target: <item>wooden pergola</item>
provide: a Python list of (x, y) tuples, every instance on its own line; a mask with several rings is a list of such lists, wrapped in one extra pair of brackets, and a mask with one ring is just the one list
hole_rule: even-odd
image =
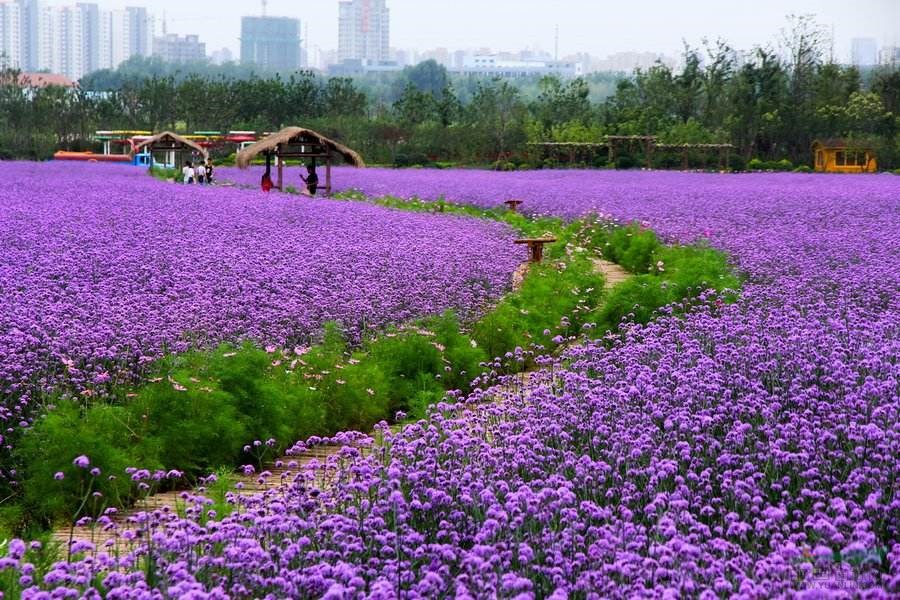
[(694, 144), (684, 143), (678, 144), (658, 143), (656, 136), (638, 135), (613, 135), (606, 137), (604, 142), (589, 143), (585, 142), (548, 142), (530, 143), (529, 146), (540, 149), (544, 157), (549, 153), (558, 156), (562, 154), (567, 154), (570, 162), (574, 162), (576, 157), (585, 152), (596, 153), (603, 148), (608, 148), (608, 161), (613, 164), (619, 151), (623, 146), (628, 149), (638, 146), (644, 151), (646, 168), (652, 168), (654, 152), (658, 150), (665, 151), (680, 151), (682, 159), (682, 168), (686, 171), (689, 167), (689, 150), (698, 150), (706, 152), (715, 151), (719, 152), (719, 162), (722, 169), (727, 168), (730, 161), (730, 153), (735, 147), (731, 144)]
[(652, 168), (652, 159), (653, 149), (656, 143), (657, 138), (653, 136), (627, 135), (629, 136), (606, 136), (607, 144), (609, 148), (609, 162), (614, 164), (619, 144), (625, 143), (630, 149), (633, 144), (644, 145), (647, 168)]
[(192, 159), (198, 154), (205, 162), (209, 157), (208, 151), (197, 143), (170, 131), (166, 131), (148, 138), (135, 146), (134, 153), (139, 154), (145, 149), (151, 154), (151, 167), (154, 153), (166, 153), (166, 158), (163, 163), (172, 165), (177, 169), (184, 163), (186, 154)]
[(684, 171), (689, 169), (689, 150), (714, 151), (718, 151), (720, 168), (727, 169), (730, 162), (730, 156), (731, 152), (735, 147), (731, 144), (655, 144), (655, 148), (662, 150), (680, 150), (682, 158), (682, 167)]
[(358, 153), (347, 147), (312, 130), (300, 127), (288, 127), (268, 136), (239, 152), (237, 156), (237, 165), (242, 169), (247, 169), (258, 155), (265, 155), (267, 174), (271, 170), (273, 156), (276, 160), (277, 178), (274, 186), (280, 190), (284, 190), (284, 164), (287, 159), (311, 159), (314, 166), (319, 159), (324, 163), (326, 171), (325, 194), (330, 196), (332, 192), (331, 168), (338, 159), (345, 163), (360, 168), (365, 167), (364, 161)]

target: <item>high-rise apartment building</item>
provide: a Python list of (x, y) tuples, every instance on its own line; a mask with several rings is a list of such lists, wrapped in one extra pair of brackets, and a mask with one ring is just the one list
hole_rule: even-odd
[(339, 6), (339, 38), (338, 61), (360, 60), (376, 63), (390, 61), (390, 36), (389, 13), (385, 0), (343, 0)]
[(125, 7), (127, 27), (125, 31), (127, 49), (129, 57), (136, 56), (148, 57), (152, 54), (154, 31), (153, 21), (144, 7)]
[(206, 58), (206, 44), (199, 41), (199, 37), (195, 35), (180, 36), (175, 34), (167, 34), (163, 36), (154, 38), (154, 42), (153, 55), (159, 57), (166, 62), (177, 63), (183, 63), (201, 61)]
[(101, 32), (101, 12), (99, 6), (93, 3), (80, 3), (76, 5), (79, 12), (83, 42), (82, 53), (82, 62), (84, 73), (90, 73), (101, 68), (100, 58), (102, 41)]
[(51, 45), (52, 59), (48, 65), (52, 72), (64, 75), (74, 80), (79, 78), (86, 72), (84, 62), (85, 54), (84, 23), (78, 6), (64, 6), (50, 13), (50, 26), (54, 43)]
[(118, 11), (104, 11), (94, 2), (80, 2), (71, 5), (55, 6), (36, 0), (0, 0), (0, 53), (3, 57), (3, 64), (28, 72), (47, 71), (64, 75), (73, 80), (80, 79), (84, 74), (103, 68), (113, 68), (134, 55), (151, 56), (155, 22), (144, 7), (131, 7)]
[(876, 65), (878, 62), (878, 48), (877, 41), (872, 38), (855, 38), (852, 40), (851, 61), (853, 65), (863, 67)]
[(23, 62), (21, 33), (22, 29), (20, 5), (17, 3), (0, 1), (0, 68), (20, 68)]
[(245, 64), (254, 64), (265, 70), (280, 71), (298, 70), (301, 65), (301, 53), (300, 20), (283, 17), (250, 17), (242, 17), (241, 28), (241, 62)]

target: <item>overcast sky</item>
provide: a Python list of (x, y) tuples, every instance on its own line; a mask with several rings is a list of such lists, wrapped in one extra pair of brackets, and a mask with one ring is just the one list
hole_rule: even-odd
[[(488, 47), (499, 50), (516, 50), (532, 47), (553, 50), (555, 24), (560, 26), (560, 55), (586, 51), (601, 58), (618, 51), (650, 51), (678, 55), (684, 39), (697, 46), (702, 38), (724, 38), (741, 50), (776, 39), (788, 13), (817, 15), (819, 21), (835, 31), (837, 59), (849, 59), (850, 40), (855, 37), (875, 37), (883, 44), (900, 43), (900, 0), (562, 0), (387, 0), (391, 13), (391, 47), (427, 49), (438, 47), (457, 49)], [(169, 33), (198, 33), (210, 51), (227, 46), (237, 53), (241, 15), (261, 14), (261, 2), (254, 0), (93, 0), (107, 8), (145, 5), (160, 18), (165, 10)], [(337, 0), (268, 0), (268, 15), (299, 17), (309, 29), (310, 48), (332, 49), (337, 47)], [(54, 5), (73, 2), (54, 0)]]

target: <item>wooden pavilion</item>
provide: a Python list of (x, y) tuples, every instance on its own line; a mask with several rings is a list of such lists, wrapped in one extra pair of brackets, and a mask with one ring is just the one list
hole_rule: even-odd
[(276, 161), (277, 177), (274, 187), (280, 190), (284, 190), (284, 166), (287, 159), (311, 160), (314, 167), (319, 160), (324, 163), (326, 171), (324, 190), (326, 195), (330, 196), (332, 192), (332, 182), (331, 169), (337, 160), (341, 160), (345, 163), (360, 168), (365, 167), (364, 161), (358, 153), (347, 147), (312, 130), (299, 127), (287, 127), (276, 133), (270, 135), (240, 151), (237, 156), (237, 165), (244, 170), (249, 167), (253, 159), (260, 155), (266, 156), (266, 174), (271, 172), (273, 157)]
[(161, 163), (176, 169), (180, 168), (186, 160), (196, 160), (199, 156), (200, 160), (206, 161), (209, 157), (208, 151), (197, 143), (187, 138), (169, 131), (165, 131), (142, 141), (134, 147), (134, 155), (140, 154), (145, 151), (151, 155), (150, 166), (152, 166), (155, 153), (165, 153), (165, 158)]

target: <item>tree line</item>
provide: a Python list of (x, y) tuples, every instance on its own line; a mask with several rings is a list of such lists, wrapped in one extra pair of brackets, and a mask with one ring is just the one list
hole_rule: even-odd
[[(877, 150), (882, 167), (900, 168), (900, 69), (890, 68), (864, 72), (828, 59), (826, 32), (809, 17), (797, 17), (784, 34), (780, 48), (762, 47), (741, 53), (722, 41), (686, 48), (678, 71), (662, 64), (626, 76), (609, 74), (565, 80), (554, 77), (522, 79), (488, 79), (452, 75), (432, 60), (385, 79), (328, 78), (309, 72), (263, 75), (246, 72), (167, 71), (158, 66), (143, 72), (133, 64), (125, 64), (119, 72), (102, 72), (86, 77), (77, 89), (23, 89), (14, 70), (0, 71), (0, 157), (45, 159), (57, 149), (94, 149), (92, 135), (96, 129), (245, 130), (270, 131), (293, 123), (313, 128), (359, 150), (368, 162), (399, 165), (444, 163), (493, 164), (501, 168), (553, 166), (555, 159), (536, 158), (527, 145), (531, 142), (600, 142), (605, 135), (655, 135), (664, 143), (733, 143), (732, 167), (741, 168), (751, 159), (811, 164), (810, 147), (815, 138), (844, 137)], [(600, 152), (580, 160), (589, 165), (605, 166), (608, 156)], [(621, 167), (633, 163), (642, 150), (634, 148), (619, 157)]]

